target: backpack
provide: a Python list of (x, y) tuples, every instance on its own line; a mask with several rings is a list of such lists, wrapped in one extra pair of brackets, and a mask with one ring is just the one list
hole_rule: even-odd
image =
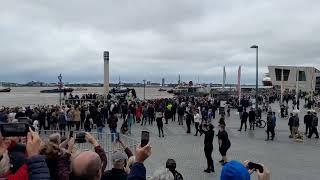
[(175, 171), (174, 176), (174, 180), (183, 180), (183, 178), (182, 174), (178, 173), (180, 172)]

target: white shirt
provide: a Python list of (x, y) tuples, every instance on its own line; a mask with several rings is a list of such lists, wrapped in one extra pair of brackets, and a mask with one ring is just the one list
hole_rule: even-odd
[(194, 114), (194, 122), (196, 123), (200, 123), (201, 122), (201, 118), (199, 113), (198, 112), (195, 116)]

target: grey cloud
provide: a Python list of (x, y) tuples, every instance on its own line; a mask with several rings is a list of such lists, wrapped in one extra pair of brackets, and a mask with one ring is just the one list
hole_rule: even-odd
[(307, 3), (302, 1), (294, 0), (279, 1), (275, 0), (265, 1), (244, 0), (234, 1), (218, 1), (206, 0), (202, 1), (182, 0), (172, 1), (168, 0), (162, 1), (132, 0), (118, 1), (81, 1), (77, 0), (61, 1), (27, 1), (10, 0), (1, 2), (0, 13), (0, 67), (0, 81), (19, 81), (40, 80), (55, 81), (57, 74), (63, 73), (67, 81), (81, 82), (86, 81), (92, 82), (103, 81), (102, 53), (105, 49), (110, 51), (110, 62), (111, 80), (117, 82), (119, 74), (124, 81), (139, 81), (146, 79), (160, 82), (163, 76), (170, 82), (175, 82), (179, 73), (183, 76), (185, 81), (196, 80), (198, 75), (202, 81), (211, 82), (221, 82), (222, 77), (222, 66), (227, 66), (228, 82), (236, 82), (237, 66), (243, 65), (243, 83), (254, 83), (255, 65), (255, 50), (248, 48), (253, 44), (259, 44), (259, 51), (260, 79), (267, 70), (266, 66), (272, 64), (289, 64), (318, 66), (320, 61), (319, 54), (320, 40), (317, 34), (320, 29), (318, 9), (320, 2), (313, 0)]

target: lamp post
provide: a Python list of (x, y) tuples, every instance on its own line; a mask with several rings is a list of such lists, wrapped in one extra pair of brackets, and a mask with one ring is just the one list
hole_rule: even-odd
[(61, 72), (58, 77), (59, 83), (59, 103), (61, 107), (61, 95), (62, 81), (62, 77)]
[(256, 49), (256, 89), (255, 100), (256, 98), (255, 108), (257, 111), (258, 107), (258, 46), (256, 45), (252, 45), (250, 48)]
[(146, 80), (143, 80), (144, 84), (144, 101), (145, 99), (145, 92), (146, 84)]

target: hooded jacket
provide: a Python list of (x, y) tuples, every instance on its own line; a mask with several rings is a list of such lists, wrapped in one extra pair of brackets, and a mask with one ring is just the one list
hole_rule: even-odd
[(237, 161), (229, 161), (223, 168), (221, 174), (220, 180), (250, 180), (250, 175), (246, 167), (241, 163)]

